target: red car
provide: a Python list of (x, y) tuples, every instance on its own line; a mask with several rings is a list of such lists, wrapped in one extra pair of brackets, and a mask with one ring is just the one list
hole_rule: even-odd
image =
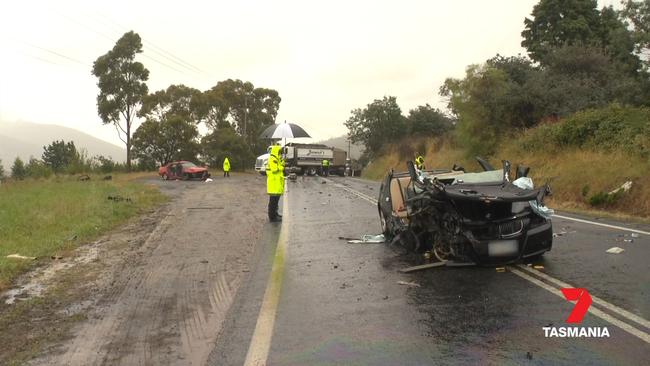
[(207, 168), (200, 167), (189, 161), (177, 161), (175, 162), (171, 162), (159, 168), (159, 175), (165, 180), (173, 179), (171, 180), (180, 179), (184, 180), (193, 179), (200, 179), (204, 180), (211, 176), (210, 175)]

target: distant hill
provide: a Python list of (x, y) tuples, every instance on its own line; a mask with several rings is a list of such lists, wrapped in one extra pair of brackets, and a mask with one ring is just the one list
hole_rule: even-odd
[[(335, 147), (343, 150), (348, 151), (348, 143), (347, 136), (343, 136), (337, 137), (326, 140), (320, 141), (318, 143), (333, 147)], [(362, 154), (364, 150), (363, 145), (359, 145), (351, 144), (350, 147), (350, 154), (352, 159), (358, 159)]]
[(104, 141), (82, 132), (74, 129), (56, 125), (40, 124), (24, 122), (0, 122), (0, 160), (1, 158), (6, 172), (10, 167), (17, 156), (26, 161), (32, 156), (39, 159), (41, 158), (43, 151), (43, 146), (49, 145), (52, 141), (56, 140), (73, 141), (78, 150), (85, 149), (89, 156), (101, 155), (110, 157), (115, 161), (121, 162), (125, 160), (126, 154), (125, 149)]

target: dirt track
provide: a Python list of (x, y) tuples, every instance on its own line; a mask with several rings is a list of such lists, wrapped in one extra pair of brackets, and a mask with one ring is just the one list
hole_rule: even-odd
[(249, 175), (241, 176), (234, 175), (229, 179), (217, 178), (213, 183), (193, 182), (160, 182), (162, 190), (172, 196), (173, 200), (161, 215), (162, 219), (142, 244), (122, 253), (104, 253), (104, 255), (118, 255), (122, 260), (106, 269), (90, 287), (97, 286), (93, 304), (87, 310), (88, 319), (74, 329), (72, 339), (32, 364), (99, 365), (105, 364), (144, 365), (171, 364), (194, 365), (204, 364), (213, 346), (226, 313), (243, 278), (249, 270), (248, 259), (259, 239), (266, 216), (266, 198), (263, 179)]

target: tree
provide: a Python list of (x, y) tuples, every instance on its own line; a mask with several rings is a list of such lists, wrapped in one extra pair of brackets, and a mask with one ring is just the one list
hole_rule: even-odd
[(2, 163), (2, 161), (0, 158), (0, 181), (3, 181), (5, 178), (5, 174), (4, 167)]
[(277, 91), (266, 88), (255, 88), (252, 83), (239, 80), (228, 79), (217, 83), (214, 87), (202, 94), (200, 105), (202, 119), (210, 129), (215, 130), (232, 127), (249, 144), (255, 153), (265, 151), (266, 145), (257, 137), (264, 129), (275, 122), (280, 105), (281, 99)]
[(380, 152), (384, 145), (395, 141), (406, 134), (406, 118), (401, 114), (401, 110), (397, 102), (395, 97), (385, 97), (382, 99), (376, 99), (364, 109), (355, 109), (351, 111), (352, 115), (344, 124), (348, 129), (348, 136), (353, 143), (362, 142), (366, 148), (365, 154), (371, 158), (375, 156)]
[(537, 102), (542, 104), (546, 115), (552, 114), (560, 116), (567, 116), (578, 111), (588, 108), (599, 108), (614, 102), (618, 102), (624, 104), (639, 105), (644, 102), (644, 96), (638, 78), (630, 74), (625, 66), (609, 57), (602, 49), (593, 47), (565, 46), (557, 49), (548, 54), (546, 58), (547, 65), (542, 69), (538, 76), (527, 84), (528, 90), (537, 90), (540, 97)]
[(409, 133), (409, 135), (428, 136), (439, 136), (450, 130), (453, 126), (451, 119), (449, 118), (437, 108), (435, 109), (428, 104), (418, 107), (409, 111), (409, 115), (407, 118), (407, 122)]
[(18, 157), (15, 160), (11, 169), (11, 175), (14, 180), (23, 180), (26, 176), (26, 172), (24, 164), (22, 160)]
[(171, 85), (165, 90), (160, 90), (152, 94), (146, 95), (143, 99), (142, 107), (139, 112), (138, 116), (161, 121), (172, 114), (183, 118), (195, 124), (200, 122), (200, 115), (201, 91), (181, 84), (179, 85)]
[(50, 176), (53, 172), (51, 168), (43, 162), (31, 156), (25, 168), (25, 172), (27, 177), (34, 178), (46, 178)]
[(540, 61), (554, 48), (566, 45), (585, 45), (592, 44), (598, 38), (600, 30), (600, 20), (596, 0), (541, 0), (533, 9), (532, 15), (534, 19), (524, 18), (525, 29), (522, 33), (523, 40), (521, 45), (527, 49), (531, 58), (536, 61)]
[(489, 65), (471, 65), (466, 70), (466, 75), (464, 79), (446, 79), (440, 90), (440, 94), (448, 98), (448, 107), (457, 118), (456, 135), (469, 155), (489, 155), (494, 151), (500, 138), (511, 131), (507, 118), (508, 104), (504, 103), (510, 94), (512, 85), (509, 81), (505, 72)]
[(124, 34), (116, 43), (112, 50), (101, 56), (94, 62), (92, 74), (98, 78), (98, 86), (100, 91), (97, 97), (97, 103), (98, 113), (104, 124), (113, 124), (117, 130), (119, 138), (125, 143), (127, 156), (126, 162), (128, 171), (131, 171), (131, 145), (132, 125), (144, 98), (147, 94), (148, 88), (145, 82), (148, 80), (149, 72), (142, 63), (135, 61), (136, 54), (142, 52), (142, 43), (139, 35), (131, 31)]
[(628, 72), (634, 73), (639, 69), (640, 61), (638, 57), (633, 54), (634, 48), (633, 34), (629, 31), (616, 10), (611, 6), (598, 10), (596, 0), (541, 0), (534, 8), (532, 13), (533, 19), (525, 18), (525, 28), (522, 34), (524, 39), (521, 45), (527, 49), (530, 57), (544, 65), (546, 56), (555, 49), (566, 46), (598, 47), (604, 50), (613, 59), (626, 66)]
[(62, 172), (79, 157), (74, 142), (71, 141), (67, 143), (63, 140), (53, 142), (49, 145), (43, 147), (44, 151), (42, 157), (43, 162), (52, 169), (53, 172), (57, 174)]
[(177, 115), (170, 115), (159, 121), (154, 119), (147, 119), (135, 132), (133, 138), (133, 153), (139, 159), (143, 160), (152, 159), (162, 165), (175, 160), (194, 160), (199, 151), (199, 147), (197, 142), (198, 132), (197, 126), (193, 123), (188, 121)]
[(627, 1), (622, 1), (624, 8), (621, 15), (626, 19), (633, 28), (632, 33), (632, 38), (634, 42), (636, 52), (644, 56), (646, 68), (650, 68), (650, 0), (635, 1), (633, 0), (625, 0)]
[(142, 162), (152, 160), (162, 165), (174, 160), (194, 160), (199, 151), (197, 140), (198, 134), (197, 124), (200, 120), (201, 106), (201, 94), (199, 90), (181, 85), (172, 85), (165, 90), (161, 90), (146, 96), (143, 100), (143, 106), (138, 115), (147, 119), (136, 131), (133, 137), (133, 153)]
[(224, 158), (228, 157), (230, 161), (232, 170), (242, 170), (251, 167), (254, 163), (255, 156), (242, 136), (238, 135), (234, 129), (226, 127), (215, 131), (201, 139), (202, 154), (206, 161), (213, 167), (221, 168)]

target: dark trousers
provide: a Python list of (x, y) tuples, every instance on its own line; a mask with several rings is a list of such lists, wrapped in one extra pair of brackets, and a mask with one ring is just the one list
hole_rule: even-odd
[(278, 214), (279, 198), (280, 200), (281, 195), (269, 195), (268, 214), (269, 219), (273, 220), (277, 218)]
[(224, 177), (229, 177), (229, 171), (224, 171)]

